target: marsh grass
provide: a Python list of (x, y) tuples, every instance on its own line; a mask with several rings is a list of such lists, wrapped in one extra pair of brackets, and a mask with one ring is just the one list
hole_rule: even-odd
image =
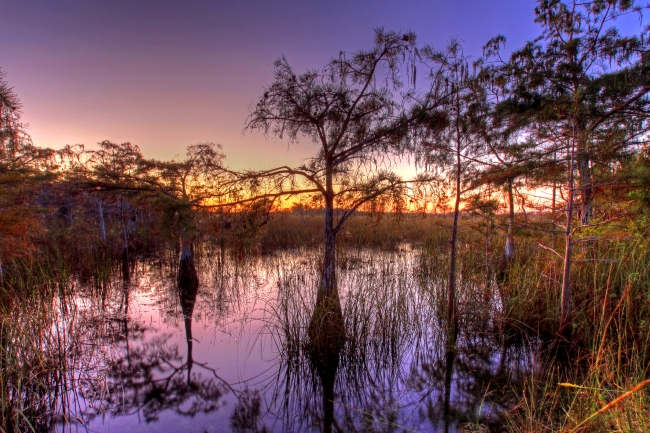
[[(458, 356), (452, 367), (454, 373), (452, 413), (445, 414), (442, 404), (446, 364), (445, 351), (444, 290), (427, 278), (439, 270), (435, 258), (423, 258), (420, 252), (404, 246), (396, 252), (371, 249), (342, 249), (339, 258), (339, 288), (345, 324), (346, 342), (337, 355), (339, 359), (336, 375), (336, 419), (345, 424), (345, 431), (383, 430), (391, 426), (408, 431), (424, 422), (433, 423), (436, 429), (445, 427), (440, 422), (450, 417), (453, 425), (464, 422), (494, 425), (502, 425), (504, 409), (517, 403), (512, 397), (513, 382), (524, 380), (534, 363), (527, 361), (532, 350), (504, 343), (492, 330), (489, 312), (499, 304), (491, 299), (478, 312), (472, 307), (477, 299), (483, 301), (486, 295), (483, 286), (471, 280), (463, 292), (463, 324), (457, 345)], [(307, 390), (314, 387), (326, 393), (322, 379), (313, 376), (307, 342), (310, 338), (307, 332), (318, 286), (317, 255), (299, 254), (300, 259), (293, 262), (286, 260), (278, 286), (278, 308), (269, 303), (267, 332), (279, 347), (281, 366), (277, 394), (283, 403), (278, 405), (311, 414), (312, 419), (323, 419), (321, 401)], [(281, 389), (288, 380), (309, 388), (297, 392), (300, 398), (281, 394)], [(477, 323), (477, 316), (484, 322)]]
[[(347, 222), (337, 236), (337, 244), (339, 248), (344, 249), (370, 248), (391, 251), (396, 251), (402, 244), (407, 243), (415, 245), (438, 245), (440, 231), (448, 238), (448, 230), (446, 226), (451, 220), (442, 216), (414, 214), (375, 214), (356, 212)], [(317, 248), (321, 246), (323, 238), (324, 222), (323, 214), (317, 211), (279, 212), (272, 215), (267, 225), (261, 230), (257, 249), (264, 254), (272, 253), (279, 250), (302, 248)], [(443, 241), (441, 245), (446, 243), (448, 239)]]
[[(554, 361), (565, 368), (552, 370), (524, 389), (518, 391), (521, 399), (517, 411), (513, 412), (513, 426), (525, 425), (526, 431), (647, 431), (650, 420), (650, 401), (647, 389), (639, 389), (612, 407), (605, 408), (606, 404), (650, 377), (649, 359), (650, 351), (650, 268), (649, 241), (645, 238), (626, 237), (625, 239), (598, 239), (578, 244), (573, 279), (573, 340), (570, 347), (570, 358), (564, 357)], [(559, 286), (558, 281), (561, 277), (561, 262), (546, 251), (531, 249), (531, 253), (513, 265), (502, 289), (504, 303), (503, 320), (510, 329), (518, 329), (543, 336), (552, 347), (558, 324)], [(559, 383), (573, 384), (578, 387), (559, 387)]]
[[(648, 431), (650, 404), (647, 384), (640, 387), (650, 376), (650, 246), (647, 238), (631, 236), (618, 226), (584, 234), (575, 245), (572, 275), (573, 328), (571, 343), (565, 342), (557, 335), (563, 261), (547, 247), (559, 249), (559, 238), (540, 232), (529, 234), (518, 239), (516, 259), (505, 265), (499, 257), (503, 242), (498, 235), (487, 242), (484, 233), (472, 226), (471, 219), (465, 218), (459, 241), (459, 280), (464, 288), (459, 291), (459, 306), (465, 329), (490, 330), (494, 339), (511, 342), (541, 338), (543, 355), (542, 367), (520, 384), (514, 382), (509, 386), (515, 403), (507, 418), (513, 431)], [(444, 244), (447, 234), (440, 230), (438, 240), (430, 236), (423, 249), (418, 270), (421, 284), (444, 284), (446, 277), (447, 252)], [(559, 383), (577, 384), (583, 388), (559, 387)], [(443, 311), (446, 306), (439, 295), (437, 310)], [(626, 397), (612, 405), (607, 405), (623, 393)]]
[(58, 424), (69, 425), (78, 423), (76, 392), (83, 387), (82, 382), (96, 382), (101, 374), (97, 364), (89, 363), (82, 346), (88, 339), (88, 333), (94, 330), (88, 314), (81, 311), (66, 299), (70, 294), (70, 287), (50, 287), (34, 292), (31, 299), (16, 300), (12, 305), (11, 311), (3, 310), (1, 319), (2, 351), (0, 358), (2, 365), (0, 377), (1, 384), (0, 431), (7, 432), (51, 431)]
[[(202, 283), (194, 314), (219, 326), (259, 320), (266, 324), (256, 338), (271, 339), (278, 349), (280, 364), (274, 392), (289, 409), (274, 405), (277, 417), (289, 419), (288, 409), (310, 414), (302, 426), (314, 426), (331, 409), (348, 431), (415, 426), (424, 418), (441, 418), (440, 390), (445, 384), (445, 297), (449, 232), (443, 217), (357, 215), (339, 236), (337, 273), (347, 341), (338, 354), (333, 386), (340, 392), (333, 407), (324, 407), (322, 389), (329, 376), (312, 365), (306, 347), (320, 273), (322, 217), (317, 214), (276, 214), (257, 238), (249, 238), (246, 255), (231, 249), (223, 256), (218, 243), (205, 239), (197, 243), (195, 253)], [(460, 327), (453, 370), (452, 413), (456, 423), (485, 424), (497, 429), (505, 424), (512, 431), (650, 431), (650, 395), (646, 381), (650, 374), (650, 240), (614, 232), (591, 233), (576, 244), (573, 274), (573, 343), (560, 345), (557, 335), (562, 260), (543, 246), (557, 247), (553, 235), (535, 234), (518, 238), (516, 259), (504, 266), (501, 260), (502, 236), (487, 236), (471, 217), (461, 219), (458, 266)], [(1, 401), (2, 431), (43, 431), (61, 423), (81, 423), (70, 414), (79, 413), (75, 392), (80, 389), (100, 401), (105, 375), (99, 361), (120, 338), (120, 329), (108, 329), (105, 320), (87, 313), (92, 310), (122, 318), (125, 300), (120, 301), (119, 257), (110, 246), (83, 241), (83, 235), (62, 227), (61, 238), (39, 246), (39, 255), (9, 262), (2, 291), (1, 329), (2, 345)], [(179, 259), (171, 246), (143, 261), (134, 253), (133, 275), (173, 282)], [(168, 320), (181, 320), (183, 313), (171, 282), (159, 299), (159, 307), (170, 312)], [(91, 350), (79, 342), (105, 340)], [(75, 240), (71, 248), (60, 248), (60, 240)], [(84, 297), (84, 309), (70, 300), (76, 296)], [(284, 395), (284, 389), (295, 386), (296, 394)]]

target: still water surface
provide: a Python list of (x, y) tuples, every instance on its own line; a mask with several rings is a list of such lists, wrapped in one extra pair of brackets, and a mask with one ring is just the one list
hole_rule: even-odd
[(300, 250), (238, 261), (216, 256), (197, 260), (200, 284), (197, 289), (178, 288), (173, 265), (154, 260), (136, 263), (129, 282), (118, 278), (99, 287), (77, 283), (74, 300), (66, 300), (56, 332), (70, 339), (70, 379), (58, 415), (57, 431), (128, 432), (228, 432), (379, 431), (383, 432), (500, 431), (501, 413), (510, 404), (504, 389), (528, 375), (535, 364), (535, 353), (529, 345), (508, 347), (497, 339), (490, 313), (498, 310), (498, 297), (467, 286), (459, 301), (464, 320), (453, 351), (447, 350), (440, 317), (442, 295), (427, 276), (432, 272), (417, 250), (405, 249), (390, 253), (371, 250), (347, 252), (339, 256), (338, 280), (348, 340), (343, 348), (325, 361), (308, 356), (305, 349), (318, 280), (318, 251)]

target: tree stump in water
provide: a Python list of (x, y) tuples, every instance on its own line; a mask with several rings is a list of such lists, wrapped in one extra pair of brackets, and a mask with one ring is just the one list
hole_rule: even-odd
[(499, 263), (496, 273), (496, 279), (497, 283), (501, 286), (504, 284), (508, 277), (510, 270), (511, 265), (513, 261), (513, 258), (506, 255), (503, 255)]
[(196, 271), (192, 254), (186, 254), (186, 250), (183, 250), (180, 261), (179, 265), (178, 276), (178, 281), (179, 287), (198, 287), (199, 283), (198, 276)]

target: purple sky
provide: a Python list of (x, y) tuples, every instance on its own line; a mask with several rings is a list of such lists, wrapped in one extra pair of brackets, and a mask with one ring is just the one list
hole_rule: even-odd
[(168, 159), (183, 153), (187, 144), (210, 141), (223, 144), (228, 164), (237, 168), (294, 164), (314, 151), (309, 145), (291, 146), (242, 131), (250, 106), (272, 81), (273, 60), (284, 54), (298, 72), (323, 66), (329, 58), (343, 51), (351, 52), (372, 46), (373, 29), (382, 25), (386, 30), (415, 31), (419, 42), (442, 48), (452, 36), (464, 41), (465, 51), (478, 56), (485, 41), (499, 33), (508, 37), (507, 49), (515, 49), (539, 33), (539, 28), (533, 21), (534, 0), (434, 0), (374, 1), (364, 0), (296, 1), (266, 0), (262, 1), (78, 0), (19, 0), (4, 3), (0, 17), (0, 65), (23, 104), (23, 120), (30, 124), (30, 132), (37, 145), (59, 148), (66, 144), (84, 143), (88, 148), (105, 139), (117, 142), (130, 141), (140, 146), (145, 156)]

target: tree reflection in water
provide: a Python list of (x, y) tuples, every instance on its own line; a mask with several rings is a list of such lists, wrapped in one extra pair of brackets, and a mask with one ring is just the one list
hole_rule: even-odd
[[(192, 318), (198, 292), (198, 285), (196, 281), (179, 280), (177, 290), (183, 317), (187, 347), (187, 353), (185, 361), (177, 344), (170, 343), (170, 334), (165, 334), (148, 337), (146, 332), (151, 329), (128, 319), (128, 301), (129, 297), (128, 282), (124, 283), (123, 299), (124, 313), (123, 318), (119, 321), (121, 329), (116, 335), (124, 337), (113, 341), (113, 346), (120, 345), (122, 350), (108, 362), (106, 374), (106, 387), (103, 399), (94, 401), (83, 412), (86, 422), (106, 413), (115, 416), (138, 414), (147, 422), (157, 421), (162, 412), (170, 410), (179, 415), (192, 417), (199, 413), (210, 413), (220, 408), (222, 397), (232, 391), (231, 387), (217, 375), (216, 371), (205, 363), (196, 362), (193, 358)], [(193, 371), (194, 366), (200, 367), (204, 372)]]
[[(342, 333), (338, 332), (340, 323), (325, 323), (318, 335), (313, 332), (313, 317), (302, 294), (311, 292), (315, 286), (299, 287), (309, 281), (310, 272), (299, 273), (308, 279), (287, 277), (279, 283), (277, 316), (270, 328), (281, 348), (279, 369), (273, 385), (257, 391), (267, 395), (267, 420), (279, 419), (284, 431), (364, 432), (369, 431), (457, 431), (462, 424), (497, 425), (502, 422), (502, 412), (508, 405), (506, 390), (530, 372), (528, 360), (531, 348), (500, 344), (500, 336), (490, 331), (489, 314), (479, 324), (474, 314), (470, 321), (461, 321), (458, 335), (449, 336), (431, 300), (436, 294), (426, 293), (428, 289), (413, 283), (408, 264), (395, 257), (389, 260), (359, 264), (353, 273), (342, 274), (345, 290)], [(345, 336), (344, 345), (333, 344), (341, 334)], [(258, 421), (250, 431), (261, 431)], [(377, 291), (377, 279), (382, 282), (382, 291)], [(460, 307), (471, 308), (471, 302), (466, 302)], [(336, 318), (335, 312), (328, 317)]]
[[(458, 336), (450, 340), (436, 300), (441, 295), (415, 278), (413, 255), (389, 253), (361, 253), (343, 260), (344, 267), (338, 275), (342, 316), (321, 310), (320, 327), (314, 327), (315, 295), (319, 273), (308, 255), (295, 253), (213, 266), (205, 259), (200, 280), (208, 286), (180, 285), (176, 279), (150, 268), (145, 273), (151, 281), (167, 281), (159, 291), (138, 301), (156, 299), (155, 304), (172, 323), (148, 325), (138, 318), (139, 310), (129, 311), (131, 298), (139, 289), (138, 271), (110, 296), (102, 295), (103, 315), (103, 330), (92, 330), (95, 340), (83, 357), (95, 360), (94, 376), (75, 389), (80, 401), (78, 413), (87, 425), (99, 417), (135, 415), (148, 422), (159, 420), (163, 412), (185, 417), (227, 409), (231, 429), (237, 433), (272, 432), (456, 431), (464, 423), (495, 425), (502, 421), (500, 412), (510, 405), (505, 390), (529, 376), (531, 348), (502, 344), (499, 334), (491, 331), (491, 311), (481, 317), (471, 310), (474, 304), (470, 298), (458, 302), (461, 317)], [(228, 376), (230, 384), (215, 372), (222, 358), (199, 362), (194, 359), (195, 339), (191, 325), (198, 314), (204, 324), (236, 323), (247, 350), (247, 363), (258, 365), (265, 374)], [(187, 353), (165, 329), (173, 329), (173, 318), (180, 306)], [(236, 397), (236, 405), (226, 407), (226, 395)], [(97, 359), (108, 359), (101, 368)], [(205, 328), (199, 335), (205, 342)]]

